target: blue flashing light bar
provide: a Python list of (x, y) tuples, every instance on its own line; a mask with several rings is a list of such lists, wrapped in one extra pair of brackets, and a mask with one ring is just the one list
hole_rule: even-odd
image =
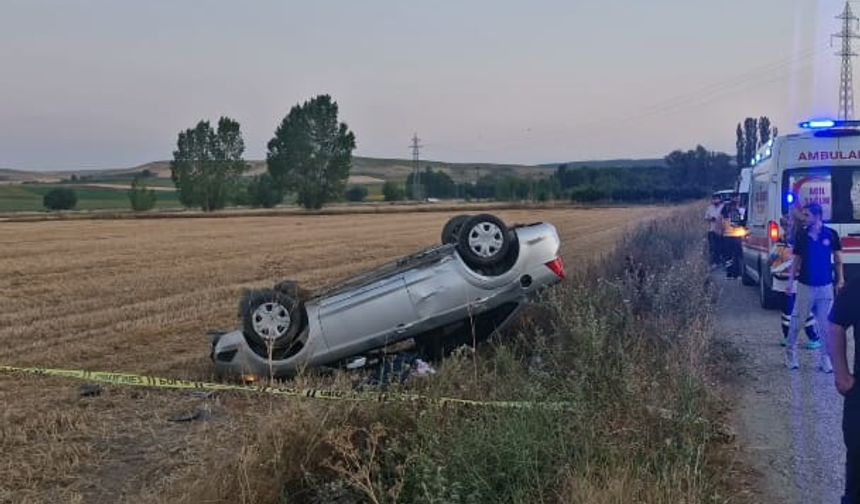
[(820, 120), (813, 120), (801, 122), (799, 125), (800, 128), (805, 129), (823, 129), (832, 128), (837, 126), (837, 121), (826, 119)]
[(788, 205), (792, 205), (796, 200), (796, 196), (792, 193), (790, 192), (786, 194), (786, 201)]
[(860, 120), (843, 120), (821, 119), (811, 120), (799, 123), (799, 127), (802, 129), (819, 129), (842, 128), (860, 128)]

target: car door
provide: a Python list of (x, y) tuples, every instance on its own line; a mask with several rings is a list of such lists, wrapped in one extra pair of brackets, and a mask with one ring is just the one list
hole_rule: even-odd
[(423, 268), (415, 268), (406, 272), (404, 276), (408, 291), (415, 309), (417, 319), (422, 325), (422, 329), (430, 329), (435, 324), (444, 323), (467, 317), (470, 303), (481, 297), (481, 292), (465, 280), (455, 260), (449, 256), (439, 262)]
[(751, 185), (750, 201), (747, 221), (749, 230), (749, 234), (743, 245), (745, 266), (751, 268), (755, 279), (758, 275), (758, 267), (762, 258), (768, 256), (770, 244), (767, 230), (770, 205), (773, 198), (769, 173), (756, 174)]
[(403, 273), (375, 281), (367, 285), (343, 292), (321, 301), (319, 307), (319, 319), (323, 335), (330, 350), (336, 358), (342, 358), (347, 356), (391, 343), (405, 337), (416, 320), (415, 311), (404, 282)]

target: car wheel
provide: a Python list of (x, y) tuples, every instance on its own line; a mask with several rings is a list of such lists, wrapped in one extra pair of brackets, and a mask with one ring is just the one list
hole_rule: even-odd
[(261, 290), (247, 293), (243, 298), (240, 305), (240, 312), (243, 322), (243, 329), (246, 336), (255, 343), (265, 348), (284, 348), (292, 342), (301, 326), (301, 312), (299, 304), (296, 300), (280, 291), (270, 290)]
[(441, 240), (442, 244), (453, 244), (457, 243), (460, 231), (463, 225), (470, 217), (469, 215), (461, 214), (449, 219), (444, 226), (441, 235)]
[(768, 287), (765, 277), (765, 273), (769, 274), (769, 271), (765, 271), (762, 267), (760, 270), (759, 290), (760, 298), (760, 305), (763, 309), (770, 310), (775, 309), (779, 307), (779, 293), (773, 291), (769, 285)]
[(749, 277), (748, 271), (746, 265), (745, 259), (741, 259), (741, 263), (740, 267), (741, 271), (741, 281), (744, 286), (755, 286), (756, 284), (755, 280), (750, 276)]
[(496, 265), (503, 261), (511, 246), (512, 238), (511, 233), (501, 219), (489, 214), (483, 214), (468, 218), (462, 225), (457, 242), (457, 249), (464, 261), (472, 267), (483, 267)]

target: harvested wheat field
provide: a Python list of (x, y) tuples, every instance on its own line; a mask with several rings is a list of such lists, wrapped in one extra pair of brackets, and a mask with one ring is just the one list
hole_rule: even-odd
[[(212, 379), (205, 331), (235, 327), (238, 296), (243, 288), (271, 285), (274, 281), (291, 278), (313, 289), (438, 242), (443, 223), (455, 213), (403, 213), (376, 215), (237, 217), (212, 219), (88, 220), (0, 224), (0, 364), (142, 373), (188, 379)], [(220, 399), (205, 421), (178, 422), (173, 418), (197, 407), (202, 399), (186, 392), (105, 387), (99, 396), (81, 397), (80, 382), (51, 378), (0, 374), (0, 502), (118, 502), (161, 501), (186, 470), (222, 454), (228, 456), (231, 433), (268, 406), (270, 399), (230, 394)], [(667, 207), (636, 207), (632, 208), (519, 210), (496, 212), (509, 223), (547, 221), (558, 226), (568, 270), (577, 268), (577, 261), (608, 249), (628, 226), (672, 212)]]

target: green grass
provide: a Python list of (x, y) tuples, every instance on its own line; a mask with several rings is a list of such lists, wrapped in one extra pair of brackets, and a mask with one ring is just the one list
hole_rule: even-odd
[[(114, 178), (100, 178), (77, 183), (59, 184), (28, 184), (0, 185), (0, 212), (37, 211), (47, 211), (42, 204), (44, 195), (49, 191), (57, 187), (65, 187), (73, 189), (78, 197), (78, 203), (74, 210), (125, 210), (130, 208), (126, 190), (120, 189), (87, 187), (87, 184), (129, 184), (129, 180)], [(157, 191), (156, 208), (181, 208), (177, 193), (162, 191)], [(382, 193), (382, 184), (361, 184), (368, 188), (368, 195), (366, 201), (380, 202), (384, 200)], [(175, 187), (171, 179), (160, 179), (153, 178), (145, 180), (147, 187)], [(284, 200), (283, 204), (291, 204), (295, 198), (289, 194)]]
[(168, 178), (148, 178), (142, 180), (147, 186), (156, 187), (168, 187), (175, 188), (175, 185), (172, 179)]
[[(89, 184), (111, 184), (130, 185), (134, 177), (130, 176), (123, 177), (115, 176), (110, 176), (106, 177), (99, 177), (91, 178), (68, 184), (76, 187)], [(146, 186), (153, 187), (167, 187), (174, 188), (175, 186), (171, 178), (161, 178), (151, 177), (142, 179)]]
[[(49, 191), (57, 187), (70, 187), (76, 192), (78, 199), (76, 210), (115, 210), (130, 209), (129, 202), (125, 189), (89, 188), (71, 184), (62, 185), (56, 184), (27, 184), (25, 185), (0, 185), (0, 212), (31, 211), (46, 211), (43, 205), (43, 197)], [(157, 192), (156, 208), (165, 208), (180, 207), (177, 193)]]

